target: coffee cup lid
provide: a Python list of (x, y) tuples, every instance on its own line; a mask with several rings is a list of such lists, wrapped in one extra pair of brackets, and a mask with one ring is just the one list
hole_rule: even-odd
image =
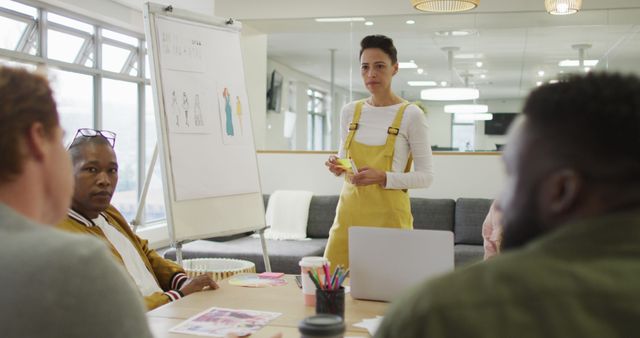
[(304, 267), (312, 267), (321, 266), (326, 263), (328, 264), (329, 262), (326, 258), (318, 256), (306, 256), (308, 257), (303, 257), (299, 262), (299, 266)]
[(340, 316), (327, 314), (319, 314), (317, 315), (308, 317), (302, 320), (299, 324), (299, 332), (306, 335), (321, 336), (325, 335), (329, 336), (344, 333), (345, 329), (345, 324), (343, 320)]

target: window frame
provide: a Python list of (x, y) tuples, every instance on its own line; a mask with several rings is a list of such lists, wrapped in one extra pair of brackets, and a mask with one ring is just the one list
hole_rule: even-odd
[[(93, 77), (93, 128), (101, 130), (103, 117), (102, 110), (102, 79), (109, 79), (136, 83), (138, 92), (137, 115), (138, 124), (137, 133), (138, 146), (137, 153), (137, 195), (139, 199), (146, 176), (145, 129), (145, 86), (152, 84), (146, 73), (145, 57), (147, 53), (144, 34), (135, 31), (124, 29), (100, 20), (73, 12), (53, 5), (31, 0), (12, 0), (18, 3), (35, 8), (38, 12), (35, 20), (28, 15), (14, 11), (0, 6), (0, 15), (10, 19), (27, 23), (17, 47), (25, 40), (20, 49), (12, 50), (0, 48), (0, 59), (50, 68), (56, 68), (65, 71), (88, 75)], [(63, 33), (81, 37), (85, 39), (73, 62), (66, 62), (47, 58), (48, 29), (52, 29)], [(129, 55), (124, 63), (120, 72), (113, 72), (102, 69), (102, 47), (104, 43), (130, 51)], [(47, 20), (47, 13), (53, 13), (91, 25), (94, 29), (93, 35), (84, 31)], [(102, 28), (136, 38), (139, 46), (133, 46), (129, 44), (101, 36)], [(147, 227), (157, 230), (163, 222), (166, 227), (166, 220), (146, 223), (143, 218), (140, 230)], [(35, 55), (30, 54), (24, 49), (30, 46), (28, 42), (35, 43), (36, 49)], [(93, 65), (89, 67), (84, 65), (91, 54), (93, 54)], [(133, 68), (137, 68), (137, 75), (133, 76), (128, 74)], [(34, 31), (37, 31), (35, 42), (32, 37)]]
[[(312, 151), (315, 150), (324, 150), (326, 136), (327, 118), (327, 93), (315, 88), (309, 87), (307, 89), (308, 104), (307, 113), (311, 122), (311, 133), (307, 137), (307, 148)], [(317, 127), (316, 122), (316, 117), (320, 117), (322, 120), (320, 128), (321, 128), (321, 138), (319, 148), (317, 149), (315, 142), (315, 132)], [(322, 101), (322, 112), (316, 112), (316, 106), (315, 101), (316, 99)], [(321, 94), (321, 96), (317, 96), (316, 94)]]

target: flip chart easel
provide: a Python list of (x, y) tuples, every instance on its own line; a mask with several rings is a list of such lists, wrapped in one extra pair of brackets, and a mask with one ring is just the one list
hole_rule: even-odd
[(261, 190), (249, 108), (244, 79), (240, 41), (241, 23), (228, 19), (209, 17), (163, 5), (146, 3), (144, 7), (145, 30), (147, 38), (158, 135), (158, 151), (161, 165), (167, 221), (170, 239), (177, 252), (178, 262), (182, 260), (181, 246), (185, 241), (255, 231), (260, 234), (266, 271), (271, 271), (263, 232), (266, 226), (263, 200)]

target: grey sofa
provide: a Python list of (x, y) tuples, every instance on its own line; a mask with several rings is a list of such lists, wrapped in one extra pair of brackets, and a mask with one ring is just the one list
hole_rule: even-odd
[[(482, 259), (483, 253), (481, 230), (482, 224), (492, 202), (492, 199), (482, 199), (460, 198), (455, 201), (451, 199), (410, 198), (415, 229), (428, 229), (453, 231), (455, 240), (455, 261), (456, 267)], [(311, 199), (307, 229), (307, 236), (311, 239), (304, 241), (289, 241), (267, 240), (267, 247), (272, 271), (283, 272), (292, 274), (299, 273), (298, 262), (302, 256), (322, 256), (327, 242), (328, 233), (334, 219), (338, 196), (315, 196)], [(254, 262), (258, 273), (265, 270), (259, 238), (252, 237), (250, 232), (237, 235), (199, 240), (184, 244), (182, 250), (184, 259), (209, 257), (245, 259)], [(170, 249), (165, 252), (165, 258), (175, 259), (175, 249)], [(265, 195), (265, 205), (269, 197)]]

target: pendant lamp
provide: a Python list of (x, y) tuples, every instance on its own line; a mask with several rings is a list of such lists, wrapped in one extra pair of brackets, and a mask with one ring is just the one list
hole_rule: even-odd
[(545, 6), (546, 10), (549, 14), (556, 15), (564, 15), (575, 14), (581, 9), (582, 5), (582, 0), (545, 0)]

